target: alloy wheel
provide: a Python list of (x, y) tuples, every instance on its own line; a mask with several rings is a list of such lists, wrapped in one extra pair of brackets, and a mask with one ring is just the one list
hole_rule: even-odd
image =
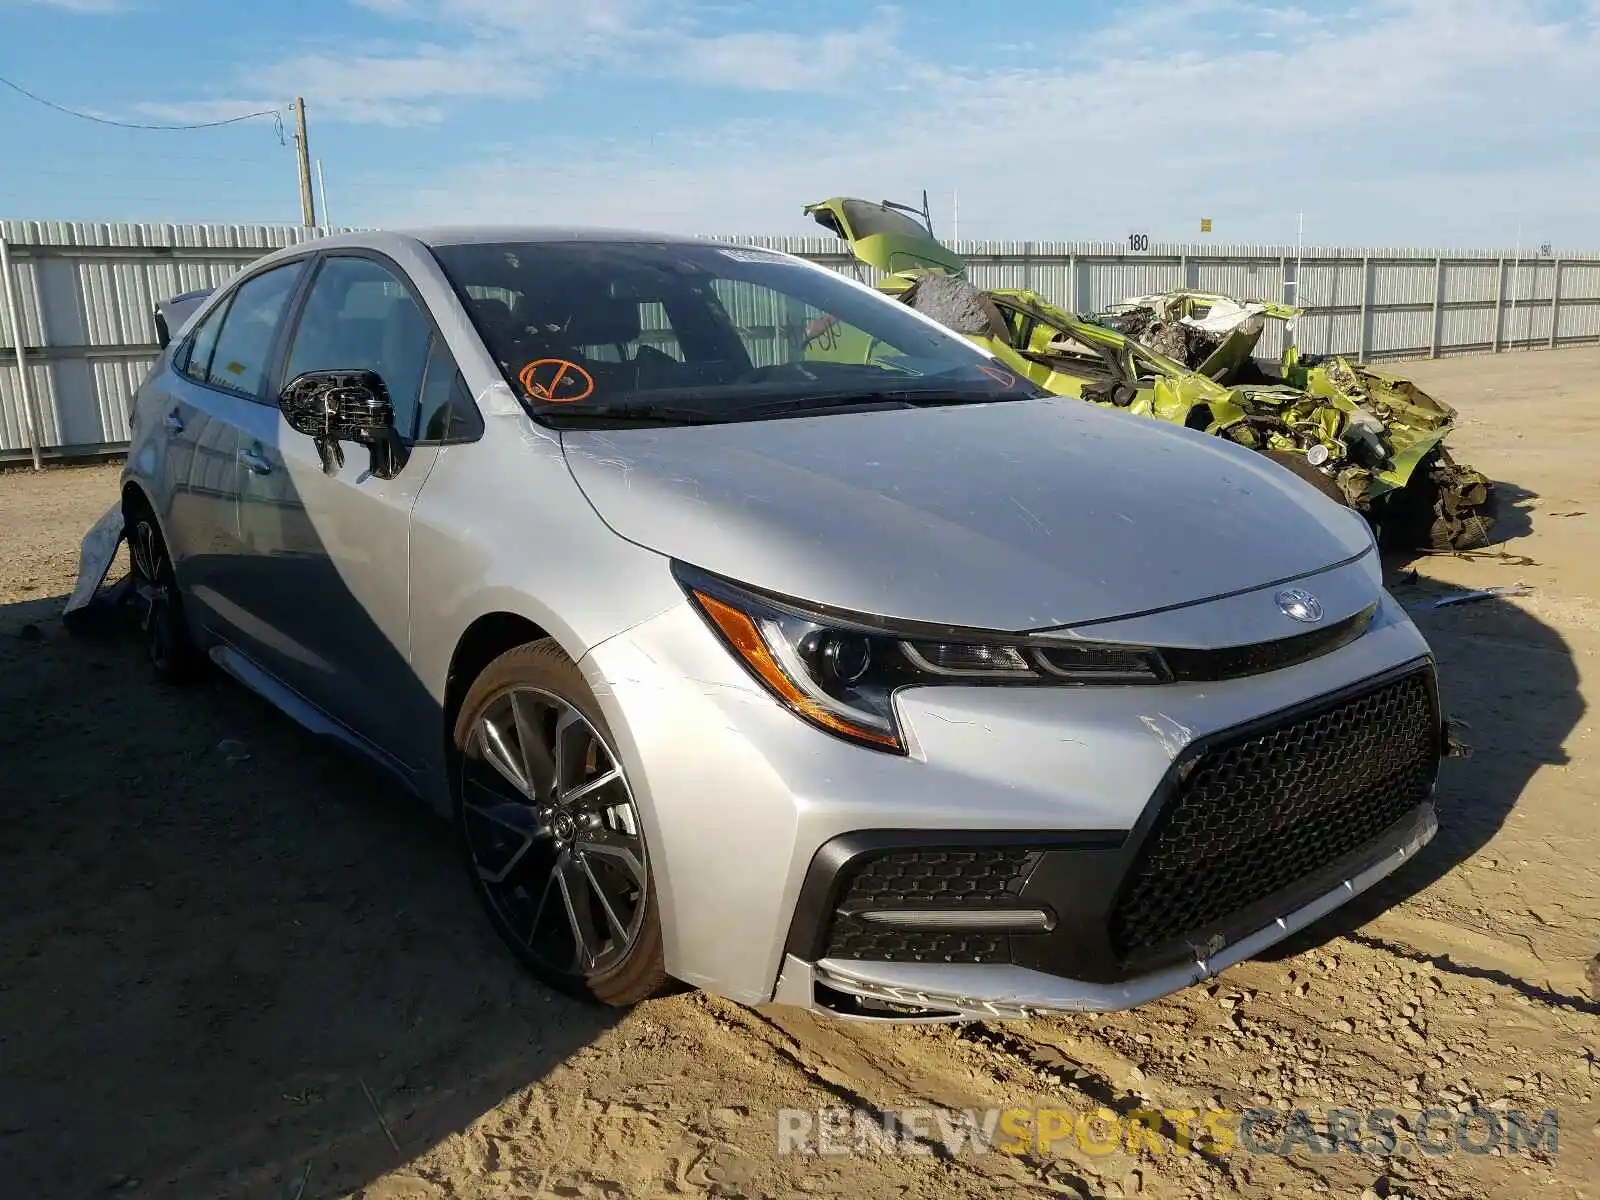
[(513, 686), (490, 700), (473, 726), (461, 762), (463, 833), (480, 888), (511, 938), (549, 972), (588, 980), (622, 965), (639, 939), (649, 893), (645, 846), (632, 794), (617, 756), (587, 717), (568, 700), (543, 689)]

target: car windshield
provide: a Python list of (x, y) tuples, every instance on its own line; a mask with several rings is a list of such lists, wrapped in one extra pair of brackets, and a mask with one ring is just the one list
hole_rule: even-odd
[(722, 421), (773, 410), (774, 404), (862, 400), (886, 396), (913, 404), (922, 396), (944, 403), (1022, 398), (1037, 391), (965, 340), (927, 323), (907, 309), (825, 270), (765, 250), (709, 244), (606, 241), (447, 244), (433, 250), (506, 378), (536, 416), (604, 410), (686, 408)]

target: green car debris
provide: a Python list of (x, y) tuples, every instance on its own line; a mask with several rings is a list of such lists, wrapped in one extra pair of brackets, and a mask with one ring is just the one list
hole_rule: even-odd
[[(965, 278), (966, 262), (934, 238), (924, 212), (904, 205), (840, 197), (805, 206), (805, 213), (848, 243), (855, 258), (882, 273), (876, 287), (973, 340), (1013, 371), (1049, 391), (1175, 423), (1233, 440), (1275, 459), (1324, 493), (1367, 516), (1387, 548), (1456, 551), (1485, 545), (1491, 528), (1492, 487), (1483, 474), (1454, 462), (1444, 444), (1456, 412), (1406, 380), (1338, 356), (1299, 356), (1291, 345), (1279, 363), (1263, 366), (1253, 353), (1268, 320), (1295, 321), (1302, 309), (1188, 290), (1131, 298), (1090, 317), (1068, 313), (1029, 289), (979, 289)], [(850, 330), (831, 327), (812, 330), (806, 356), (835, 361), (870, 361), (876, 349)]]

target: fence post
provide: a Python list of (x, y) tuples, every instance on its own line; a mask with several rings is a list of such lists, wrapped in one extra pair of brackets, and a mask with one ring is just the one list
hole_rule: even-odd
[[(1280, 344), (1279, 351), (1280, 362), (1289, 347), (1297, 345), (1297, 318), (1283, 323), (1283, 335), (1284, 341)], [(1287, 275), (1287, 255), (1279, 254), (1279, 277), (1280, 281), (1279, 300), (1286, 304), (1290, 304), (1289, 294), (1289, 283)], [(1298, 293), (1298, 282), (1295, 287)]]
[(1180, 254), (1180, 288), (1186, 290), (1190, 288), (1189, 273), (1189, 257), (1186, 251)]
[(1555, 349), (1558, 343), (1559, 314), (1561, 297), (1562, 261), (1557, 257), (1553, 262), (1554, 274), (1552, 284), (1551, 315), (1551, 325), (1548, 342), (1548, 348)]
[(1075, 314), (1081, 311), (1081, 296), (1078, 272), (1078, 255), (1073, 251), (1069, 254), (1068, 269), (1068, 287), (1070, 296), (1068, 307), (1069, 312)]
[(19, 303), (13, 281), (8, 243), (0, 231), (0, 274), (3, 278), (3, 293), (9, 317), (9, 325), (18, 373), (18, 396), (28, 436), (33, 470), (41, 470), (40, 444), (36, 418), (32, 401), (21, 326)]
[(1033, 263), (1032, 248), (1033, 244), (1030, 240), (1022, 243), (1023, 263), (1023, 290), (1033, 290)]
[(1361, 294), (1359, 316), (1358, 353), (1358, 362), (1365, 363), (1368, 358), (1368, 344), (1370, 340), (1369, 319), (1369, 298), (1372, 282), (1370, 257), (1363, 255), (1362, 263)]
[(1430, 358), (1438, 358), (1440, 354), (1442, 331), (1443, 275), (1443, 260), (1441, 256), (1436, 256), (1430, 346)]
[(1503, 257), (1496, 259), (1497, 269), (1497, 279), (1492, 347), (1492, 353), (1498, 353), (1500, 349), (1504, 300), (1505, 270), (1505, 263)]

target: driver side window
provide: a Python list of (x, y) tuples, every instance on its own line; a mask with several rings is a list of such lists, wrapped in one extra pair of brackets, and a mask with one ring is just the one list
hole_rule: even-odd
[(369, 258), (333, 257), (323, 262), (304, 305), (284, 375), (285, 383), (310, 370), (372, 370), (383, 380), (393, 405), (396, 427), (404, 436), (415, 428), (431, 332), (430, 324), (408, 286), (392, 270)]

